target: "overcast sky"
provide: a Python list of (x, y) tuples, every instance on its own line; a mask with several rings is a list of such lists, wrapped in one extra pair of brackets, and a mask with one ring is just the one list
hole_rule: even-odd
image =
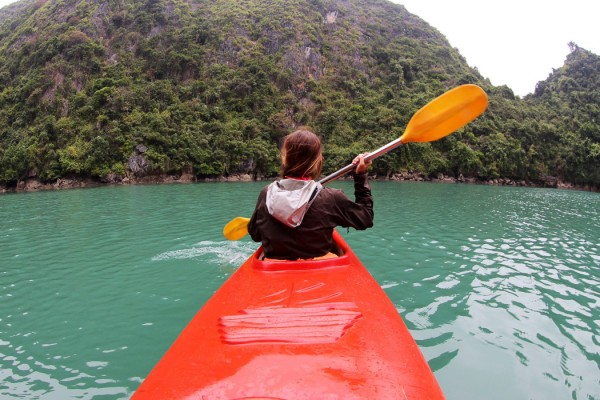
[(518, 95), (523, 96), (534, 91), (536, 83), (546, 79), (553, 70), (561, 67), (570, 51), (568, 45), (570, 41), (600, 56), (600, 0), (572, 0), (565, 2), (559, 2), (544, 0), (513, 0), (493, 1), (471, 0), (393, 0), (393, 2), (404, 5), (410, 13), (417, 15), (439, 30), (466, 59), (469, 65), (478, 68), (479, 72), (497, 86), (506, 84)]
[[(562, 66), (569, 51), (568, 43), (572, 41), (581, 47), (600, 55), (600, 0), (571, 0), (567, 2), (557, 2), (545, 0), (511, 0), (495, 1), (471, 0), (391, 0), (396, 3), (402, 4), (412, 13), (417, 15), (444, 34), (452, 46), (457, 48), (466, 59), (470, 66), (477, 67), (480, 73), (495, 85), (507, 85), (518, 95), (523, 96), (534, 91), (536, 83), (546, 79), (553, 70)], [(0, 0), (0, 8), (15, 1), (13, 0)]]

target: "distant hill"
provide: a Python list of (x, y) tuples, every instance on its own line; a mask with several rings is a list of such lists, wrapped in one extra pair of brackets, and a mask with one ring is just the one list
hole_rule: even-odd
[(557, 143), (561, 148), (561, 165), (556, 169), (555, 175), (566, 177), (567, 180), (581, 184), (592, 183), (597, 186), (600, 181), (600, 57), (586, 50), (579, 47), (574, 43), (570, 43), (571, 52), (568, 56), (564, 65), (559, 69), (554, 71), (547, 80), (537, 84), (534, 94), (526, 99), (537, 106), (547, 106), (552, 112), (551, 122), (556, 124), (560, 138)]
[(122, 182), (181, 174), (197, 179), (247, 174), (256, 177), (274, 177), (278, 169), (278, 143), (283, 136), (300, 125), (312, 126), (323, 138), (327, 173), (347, 164), (355, 154), (379, 147), (400, 135), (413, 113), (434, 97), (459, 84), (475, 83), (487, 90), (491, 105), (485, 115), (453, 135), (434, 143), (412, 144), (376, 160), (372, 171), (381, 176), (424, 176), (556, 186), (563, 183), (592, 188), (600, 187), (598, 111), (598, 56), (574, 45), (564, 67), (539, 84), (534, 94), (520, 99), (507, 86), (495, 87), (468, 64), (440, 32), (399, 5), (383, 0), (85, 0), (22, 0), (0, 10), (0, 185), (10, 188), (28, 180), (50, 183), (62, 179), (92, 179), (105, 182)]

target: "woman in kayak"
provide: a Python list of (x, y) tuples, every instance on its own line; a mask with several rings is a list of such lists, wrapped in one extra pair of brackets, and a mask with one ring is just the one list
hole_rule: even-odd
[(266, 258), (288, 260), (335, 257), (333, 253), (333, 230), (336, 226), (351, 227), (360, 230), (367, 229), (373, 225), (373, 203), (367, 173), (370, 162), (364, 161), (365, 154), (357, 156), (352, 163), (356, 165), (354, 174), (355, 201), (350, 200), (341, 190), (323, 187), (316, 180), (321, 175), (322, 161), (322, 146), (318, 136), (306, 128), (301, 128), (285, 137), (281, 153), (283, 179), (274, 182), (263, 189), (259, 195), (256, 207), (247, 229), (253, 240), (262, 243)]

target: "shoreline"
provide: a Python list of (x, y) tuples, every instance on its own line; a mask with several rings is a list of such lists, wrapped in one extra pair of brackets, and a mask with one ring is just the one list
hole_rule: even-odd
[[(239, 174), (214, 178), (198, 178), (191, 174), (169, 175), (164, 174), (140, 177), (125, 177), (121, 179), (95, 180), (90, 178), (84, 179), (59, 179), (55, 182), (49, 183), (44, 183), (35, 178), (30, 178), (20, 181), (14, 186), (0, 185), (0, 194), (37, 192), (110, 186), (157, 184), (177, 184), (227, 182), (251, 182), (270, 181), (277, 178), (255, 177), (249, 174)], [(501, 178), (485, 181), (474, 178), (465, 178), (461, 176), (457, 178), (440, 175), (434, 179), (418, 173), (403, 172), (387, 176), (369, 175), (369, 181), (393, 181), (447, 183), (457, 183), (498, 186), (506, 186), (561, 189), (594, 192), (600, 192), (600, 188), (587, 185), (577, 185), (554, 178), (550, 178), (540, 182), (529, 182), (522, 180), (518, 181), (506, 178)], [(338, 180), (349, 180), (349, 177), (343, 177)]]

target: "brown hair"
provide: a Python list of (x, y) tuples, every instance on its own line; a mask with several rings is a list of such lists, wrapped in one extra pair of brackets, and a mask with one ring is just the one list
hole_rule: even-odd
[(306, 127), (302, 127), (285, 137), (281, 151), (282, 169), (282, 174), (284, 177), (307, 178), (316, 179), (321, 175), (322, 163), (322, 149), (321, 142), (318, 136)]

